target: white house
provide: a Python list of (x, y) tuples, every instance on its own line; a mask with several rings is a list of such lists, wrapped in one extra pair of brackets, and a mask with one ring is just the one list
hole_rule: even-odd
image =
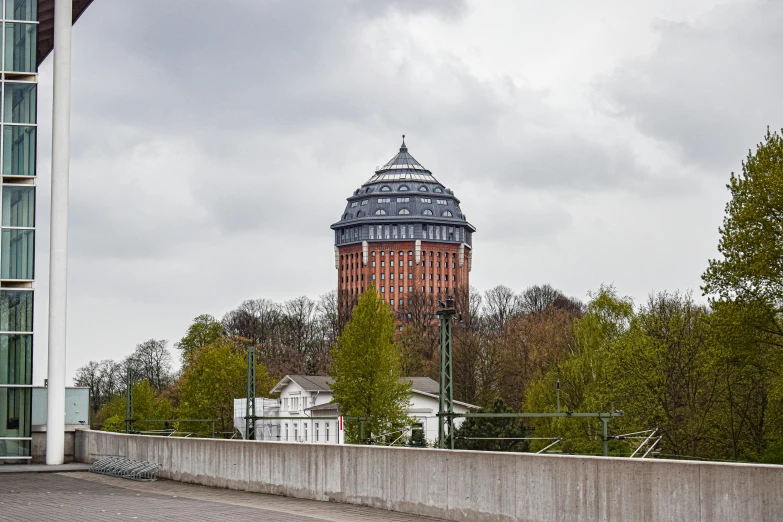
[[(274, 394), (279, 394), (279, 422), (279, 440), (327, 443), (337, 443), (338, 419), (340, 413), (337, 404), (331, 402), (333, 396), (329, 385), (332, 381), (331, 377), (319, 376), (287, 375), (270, 391)], [(414, 418), (430, 444), (438, 440), (438, 400), (439, 384), (428, 377), (407, 377), (402, 379), (411, 382), (410, 404), (406, 412), (410, 417)], [(456, 401), (453, 409), (458, 413), (466, 413), (471, 410), (478, 409), (478, 406)], [(455, 426), (459, 426), (463, 419), (455, 419)]]

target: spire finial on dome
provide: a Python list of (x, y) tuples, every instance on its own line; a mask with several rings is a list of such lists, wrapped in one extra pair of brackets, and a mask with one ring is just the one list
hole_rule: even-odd
[(404, 152), (407, 151), (407, 147), (404, 140), (405, 140), (405, 136), (403, 133), (402, 137), (403, 141), (402, 144), (400, 148), (400, 152)]

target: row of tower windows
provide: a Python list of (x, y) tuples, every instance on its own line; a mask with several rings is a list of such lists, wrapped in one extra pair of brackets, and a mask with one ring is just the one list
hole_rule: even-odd
[[(398, 215), (410, 215), (409, 209), (403, 208), (398, 211)], [(434, 212), (430, 209), (426, 209), (422, 211), (422, 215), (429, 216), (433, 216)], [(375, 215), (388, 215), (387, 211), (383, 209), (378, 209), (375, 211)], [(453, 217), (453, 213), (447, 210), (439, 214), (443, 217)], [(357, 218), (363, 216), (363, 212), (359, 211), (356, 216)], [(349, 214), (345, 214), (344, 219), (348, 219), (350, 217)]]
[[(364, 281), (364, 274), (361, 274), (361, 280), (358, 275), (356, 276), (341, 276), (340, 281), (343, 283)], [(441, 281), (441, 274), (433, 274), (429, 273), (429, 280), (434, 280)], [(395, 274), (390, 272), (389, 277), (390, 281), (395, 279)], [(380, 280), (385, 280), (385, 273), (380, 273)], [(413, 274), (409, 272), (408, 277), (409, 281), (413, 279)], [(371, 280), (376, 281), (376, 274), (371, 274)], [(456, 283), (456, 275), (452, 275), (451, 281)], [(403, 280), (403, 274), (398, 274), (398, 280)], [(422, 274), (421, 280), (427, 280), (426, 274)], [(448, 275), (443, 275), (443, 281), (448, 281)]]
[[(407, 197), (399, 197), (395, 199), (397, 203), (409, 203), (411, 198)], [(378, 198), (377, 200), (378, 204), (391, 203), (391, 198)], [(446, 205), (448, 204), (447, 200), (441, 199), (436, 199), (436, 204), (441, 205)], [(430, 198), (420, 198), (422, 203), (431, 204), (433, 200)], [(350, 205), (351, 208), (359, 206), (359, 201), (354, 201)], [(369, 203), (369, 199), (361, 200), (361, 205), (364, 206)]]
[[(395, 239), (423, 239), (465, 242), (470, 246), (471, 234), (463, 228), (444, 225), (393, 225), (370, 225), (360, 226), (343, 229), (336, 233), (336, 243), (339, 244), (367, 239), (372, 240)], [(445, 211), (444, 216), (450, 211)]]
[[(435, 293), (439, 294), (442, 293), (449, 294), (449, 288), (445, 286), (445, 288), (429, 286), (422, 286), (420, 290), (424, 293)], [(359, 289), (350, 289), (348, 294), (354, 295), (358, 295), (367, 289), (363, 287)], [(398, 294), (402, 294), (405, 293), (405, 287), (399, 285), (398, 290)], [(386, 294), (386, 286), (380, 286), (380, 293), (384, 295)], [(408, 286), (407, 289), (408, 293), (412, 293), (414, 286)], [(389, 288), (389, 294), (393, 294), (395, 287), (391, 286)], [(452, 294), (456, 294), (456, 287), (450, 290)], [(403, 306), (403, 300), (399, 300), (399, 305)], [(394, 303), (393, 301), (389, 303), (394, 307)]]
[[(348, 254), (342, 254), (340, 257), (340, 261), (348, 261), (359, 260), (363, 254), (357, 253), (352, 253)], [(379, 252), (380, 257), (385, 257), (387, 251), (377, 251), (373, 250), (370, 254), (372, 257), (376, 257), (376, 253)], [(431, 257), (441, 258), (441, 253), (439, 250), (438, 252), (430, 250), (428, 255)], [(452, 259), (456, 259), (456, 253), (443, 252), (442, 254), (445, 259), (451, 256)], [(389, 256), (394, 257), (396, 251), (389, 251)], [(399, 256), (401, 257), (405, 255), (404, 251), (399, 251)], [(408, 256), (412, 256), (414, 252), (409, 250), (407, 253)], [(422, 256), (427, 256), (427, 251), (422, 252)]]

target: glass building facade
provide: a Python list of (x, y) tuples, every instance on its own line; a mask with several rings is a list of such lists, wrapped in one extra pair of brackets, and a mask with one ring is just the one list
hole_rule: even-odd
[(37, 103), (37, 56), (38, 0), (0, 0), (2, 4), (2, 34), (0, 55), (2, 59), (0, 102), (0, 207), (0, 459), (30, 458), (31, 442), (31, 415), (34, 279)]

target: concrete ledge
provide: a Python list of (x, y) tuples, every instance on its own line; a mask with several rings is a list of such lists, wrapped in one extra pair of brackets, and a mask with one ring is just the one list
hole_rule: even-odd
[(701, 521), (777, 521), (783, 509), (783, 470), (782, 466), (565, 456), (418, 449), (141, 436), (79, 430), (75, 435), (75, 460), (89, 464), (109, 454), (161, 463), (159, 476), (184, 482), (318, 500), (342, 502), (462, 521), (651, 521), (674, 520)]

